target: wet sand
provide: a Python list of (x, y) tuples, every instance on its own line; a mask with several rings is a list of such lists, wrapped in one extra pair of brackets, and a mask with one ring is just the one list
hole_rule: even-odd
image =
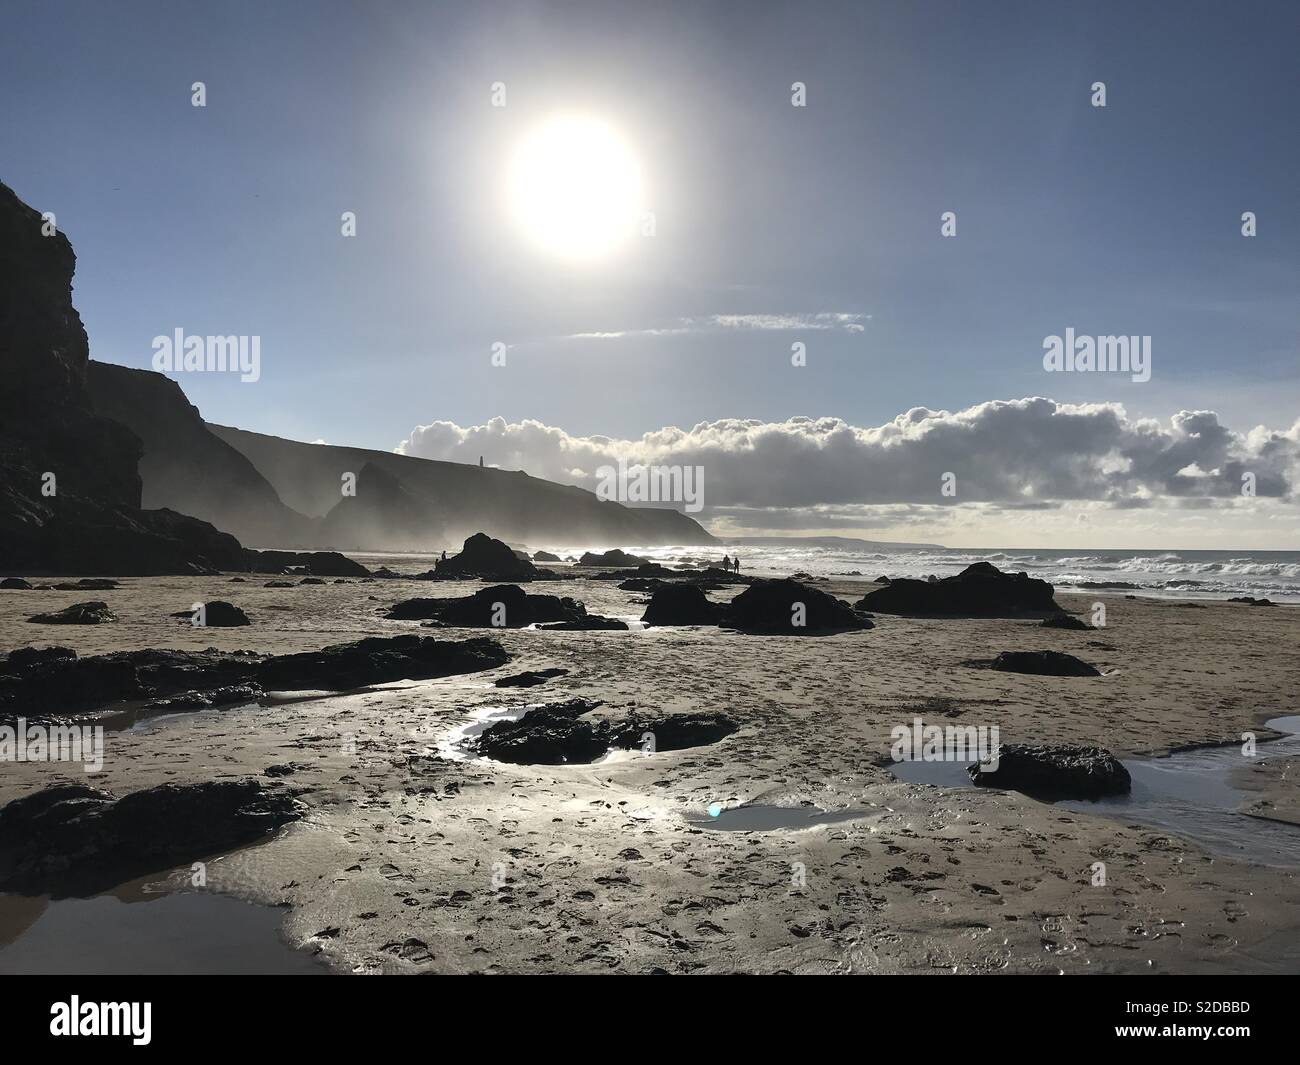
[[(174, 717), (108, 735), (106, 768), (89, 782), (120, 794), (164, 782), (250, 776), (290, 764), (282, 785), (303, 788), (309, 816), (271, 841), (212, 865), (206, 890), (284, 908), (283, 936), (344, 972), (1092, 972), (1295, 971), (1300, 942), (1300, 827), (1295, 867), (1264, 867), (1223, 858), (1174, 833), (1008, 793), (898, 782), (887, 768), (891, 728), (921, 715), (930, 724), (998, 725), (1002, 742), (1099, 743), (1124, 758), (1200, 744), (1234, 743), (1268, 719), (1294, 713), (1300, 682), (1300, 609), (1106, 598), (1107, 628), (1090, 633), (1039, 628), (1035, 621), (910, 619), (878, 615), (874, 630), (821, 637), (748, 636), (702, 628), (615, 632), (496, 631), (515, 660), (491, 672), (360, 692)], [(428, 630), (379, 616), (397, 598), (469, 594), (480, 584), (388, 581), (275, 589), (213, 577), (127, 579), (119, 590), (90, 593), (0, 592), (0, 648), (62, 644), (85, 654), (153, 647), (300, 651), (369, 634), (484, 635), (483, 630)], [(648, 756), (632, 753), (584, 766), (523, 766), (443, 758), (438, 747), (478, 709), (576, 696), (607, 701), (598, 712), (725, 710), (743, 727), (716, 745)], [(1300, 826), (1295, 758), (1245, 759), (1233, 782), (1249, 793), (1248, 812)], [(758, 831), (716, 830), (706, 810), (750, 804), (863, 811), (861, 818)], [(1103, 670), (1100, 678), (1032, 677), (973, 669), (961, 664), (1005, 650), (1067, 650)], [(642, 608), (612, 582), (568, 580), (529, 589), (578, 597), (592, 613), (638, 617)], [(0, 803), (84, 773), (66, 764), (6, 764), (0, 776)], [(248, 628), (197, 630), (167, 615), (208, 598), (233, 601), (254, 619)], [(102, 626), (37, 626), (24, 618), (90, 598), (105, 599), (122, 620)], [(493, 688), (498, 676), (559, 665), (570, 674), (526, 691)], [(845, 578), (819, 586), (854, 601), (871, 585)], [(1058, 595), (1063, 607), (1085, 613), (1098, 596)], [(1105, 862), (1105, 884), (1094, 886), (1094, 863)]]

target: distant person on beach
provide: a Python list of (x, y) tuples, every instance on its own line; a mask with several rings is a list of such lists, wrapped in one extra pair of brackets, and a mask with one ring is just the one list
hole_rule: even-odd
[(446, 552), (447, 551), (443, 550), (441, 556), (441, 561), (446, 561), (447, 557)]
[(740, 564), (738, 556), (733, 560), (733, 565), (735, 573), (739, 573), (740, 569)]
[(724, 558), (722, 561), (722, 568), (725, 570), (729, 570), (731, 567), (730, 557), (724, 554)]

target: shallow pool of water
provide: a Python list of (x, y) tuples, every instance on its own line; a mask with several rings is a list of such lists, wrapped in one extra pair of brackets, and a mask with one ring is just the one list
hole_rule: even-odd
[(311, 955), (294, 949), (280, 938), (281, 911), (212, 892), (199, 891), (162, 894), (120, 889), (117, 893), (82, 899), (53, 900), (0, 894), (0, 974), (220, 974), (325, 975), (330, 971)]
[[(1053, 804), (1080, 813), (1098, 814), (1154, 827), (1192, 840), (1214, 853), (1271, 866), (1300, 867), (1300, 827), (1239, 812), (1253, 797), (1233, 781), (1237, 770), (1275, 758), (1300, 755), (1300, 714), (1268, 720), (1267, 727), (1286, 734), (1280, 739), (1258, 743), (1254, 757), (1243, 755), (1240, 745), (1194, 749), (1159, 758), (1125, 760), (1133, 782), (1130, 795), (1095, 800), (1063, 800)], [(888, 768), (898, 780), (953, 788), (974, 788), (963, 762), (891, 762)]]

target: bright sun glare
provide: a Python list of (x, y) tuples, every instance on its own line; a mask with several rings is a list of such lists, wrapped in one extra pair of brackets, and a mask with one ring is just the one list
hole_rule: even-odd
[(509, 193), (511, 208), (516, 220), (542, 250), (554, 256), (576, 261), (604, 258), (631, 235), (643, 206), (640, 167), (624, 140), (606, 123), (587, 117), (552, 118), (531, 132), (517, 149), (510, 171)]

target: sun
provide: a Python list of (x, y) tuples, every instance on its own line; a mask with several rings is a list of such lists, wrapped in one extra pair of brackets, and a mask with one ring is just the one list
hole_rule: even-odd
[(557, 258), (578, 262), (604, 259), (630, 238), (644, 207), (640, 164), (623, 138), (609, 124), (592, 117), (566, 116), (549, 119), (530, 132), (518, 147), (510, 164), (508, 193), (510, 208), (516, 222), (541, 251)]

